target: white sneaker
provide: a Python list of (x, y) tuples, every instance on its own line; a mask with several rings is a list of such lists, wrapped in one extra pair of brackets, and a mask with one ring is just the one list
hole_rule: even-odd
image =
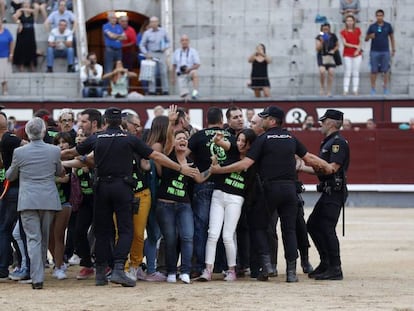
[(79, 256), (77, 254), (73, 254), (73, 255), (68, 261), (69, 264), (72, 265), (78, 265), (80, 264), (80, 260), (81, 260)]
[(168, 274), (167, 281), (169, 283), (176, 283), (176, 274)]
[(136, 281), (137, 281), (137, 272), (138, 268), (134, 267), (130, 267), (128, 272), (126, 272), (127, 278), (128, 276), (131, 280)]
[(191, 284), (190, 278), (189, 274), (185, 273), (181, 273), (183, 274), (180, 274), (180, 279), (183, 283), (187, 284)]
[(192, 92), (192, 99), (197, 99), (199, 93), (198, 92), (195, 88)]
[(57, 269), (55, 268), (53, 273), (53, 277), (57, 278), (58, 280), (62, 280), (67, 278), (67, 276), (65, 272), (61, 269)]

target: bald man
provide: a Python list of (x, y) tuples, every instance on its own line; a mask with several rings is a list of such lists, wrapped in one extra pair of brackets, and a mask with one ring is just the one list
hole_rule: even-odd
[(181, 97), (186, 97), (189, 92), (188, 85), (191, 80), (193, 85), (192, 98), (196, 99), (198, 95), (199, 78), (198, 77), (198, 69), (200, 66), (200, 60), (198, 52), (193, 48), (189, 46), (190, 40), (188, 36), (184, 34), (180, 37), (181, 48), (176, 49), (173, 56), (173, 62), (172, 83), (175, 84), (176, 77), (178, 78), (180, 94)]
[[(167, 73), (167, 69), (165, 51), (170, 47), (170, 41), (165, 30), (159, 26), (159, 19), (154, 16), (150, 18), (149, 29), (145, 31), (143, 37), (139, 46), (141, 52), (145, 54), (146, 58), (156, 60), (157, 66), (157, 71), (155, 71), (160, 73), (163, 95), (169, 95), (169, 89)], [(149, 81), (149, 95), (156, 95), (156, 83), (153, 79), (153, 81)]]

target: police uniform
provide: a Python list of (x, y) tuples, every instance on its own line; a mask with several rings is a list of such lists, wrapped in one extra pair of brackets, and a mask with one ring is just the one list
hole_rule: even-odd
[[(117, 108), (108, 108), (104, 115), (109, 124), (107, 130), (91, 136), (76, 147), (77, 153), (84, 155), (94, 150), (96, 173), (94, 212), (94, 219), (96, 242), (95, 252), (97, 269), (96, 274), (96, 285), (105, 285), (104, 270), (112, 255), (114, 266), (111, 282), (118, 283), (124, 286), (136, 286), (124, 273), (124, 265), (130, 250), (133, 234), (132, 208), (133, 194), (133, 156), (134, 152), (147, 159), (153, 150), (136, 137), (122, 131), (120, 127), (111, 125), (111, 121), (121, 121), (121, 110)], [(116, 216), (119, 237), (111, 255), (111, 242), (114, 238), (113, 212)]]
[[(350, 153), (348, 143), (341, 135), (339, 131), (335, 131), (325, 138), (321, 144), (319, 156), (329, 163), (336, 163), (341, 165), (337, 173), (329, 175), (318, 175), (319, 181), (318, 190), (321, 195), (310, 216), (307, 223), (308, 231), (320, 255), (321, 263), (309, 276), (316, 279), (332, 279), (339, 280), (343, 278), (342, 274), (341, 265), (339, 243), (335, 228), (337, 224), (341, 209), (344, 204), (347, 195), (346, 184), (346, 173), (349, 165), (350, 157)], [(322, 121), (328, 118), (335, 120), (343, 120), (343, 113), (329, 108), (324, 115), (318, 121)]]
[[(279, 127), (274, 127), (269, 129), (255, 140), (247, 154), (247, 157), (257, 162), (258, 173), (260, 177), (263, 188), (265, 199), (270, 215), (277, 213), (281, 220), (282, 236), (285, 252), (285, 258), (287, 262), (287, 282), (297, 282), (296, 271), (297, 248), (296, 229), (296, 220), (298, 208), (295, 182), (296, 178), (296, 165), (295, 154), (302, 158), (307, 152), (306, 147), (287, 131)], [(263, 118), (270, 116), (283, 121), (284, 113), (279, 107), (272, 106), (265, 109), (259, 116)], [(256, 218), (269, 221), (271, 217), (263, 215)], [(262, 243), (267, 239), (263, 238)], [(268, 222), (264, 228), (267, 228)]]

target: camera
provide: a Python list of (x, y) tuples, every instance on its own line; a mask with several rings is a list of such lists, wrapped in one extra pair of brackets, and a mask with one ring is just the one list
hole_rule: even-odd
[(187, 70), (188, 67), (185, 65), (181, 66), (180, 67), (180, 72), (181, 74), (185, 74)]

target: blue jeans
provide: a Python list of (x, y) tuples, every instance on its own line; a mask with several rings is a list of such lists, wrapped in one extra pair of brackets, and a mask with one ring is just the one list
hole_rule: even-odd
[(148, 217), (146, 229), (147, 233), (147, 238), (144, 243), (144, 254), (146, 258), (147, 268), (147, 274), (151, 274), (156, 272), (157, 246), (158, 241), (161, 237), (160, 227), (159, 227), (156, 214), (156, 204), (152, 205)]
[(122, 49), (116, 49), (108, 47), (105, 48), (104, 59), (104, 73), (108, 73), (112, 71), (113, 71), (116, 61), (121, 60), (122, 60)]
[(370, 51), (370, 59), (371, 73), (376, 73), (380, 72), (382, 73), (386, 73), (389, 71), (391, 59), (391, 56), (389, 51), (380, 52), (376, 51)]
[(205, 253), (208, 234), (209, 218), (211, 201), (212, 195), (214, 188), (214, 182), (206, 182), (201, 184), (197, 184), (194, 186), (192, 206), (193, 210), (194, 218), (194, 252), (195, 260), (194, 271), (201, 272), (205, 265)]
[(91, 97), (103, 97), (103, 87), (91, 87), (87, 86), (89, 87), (84, 87), (82, 90), (82, 95), (84, 98)]
[(165, 242), (165, 254), (168, 274), (175, 274), (177, 271), (177, 237), (180, 237), (181, 257), (181, 265), (180, 272), (189, 274), (191, 269), (191, 262), (193, 251), (193, 246), (194, 224), (192, 209), (190, 203), (169, 203), (158, 201), (157, 204), (157, 217)]
[(56, 58), (67, 58), (67, 62), (69, 66), (74, 64), (74, 50), (72, 47), (64, 49), (65, 50), (58, 50), (52, 47), (48, 47), (47, 52), (47, 67), (53, 67), (55, 57)]
[(18, 218), (17, 208), (18, 192), (18, 187), (10, 187), (7, 193), (2, 202), (0, 202), (0, 274), (8, 273), (8, 269), (12, 253), (11, 245), (13, 228)]

